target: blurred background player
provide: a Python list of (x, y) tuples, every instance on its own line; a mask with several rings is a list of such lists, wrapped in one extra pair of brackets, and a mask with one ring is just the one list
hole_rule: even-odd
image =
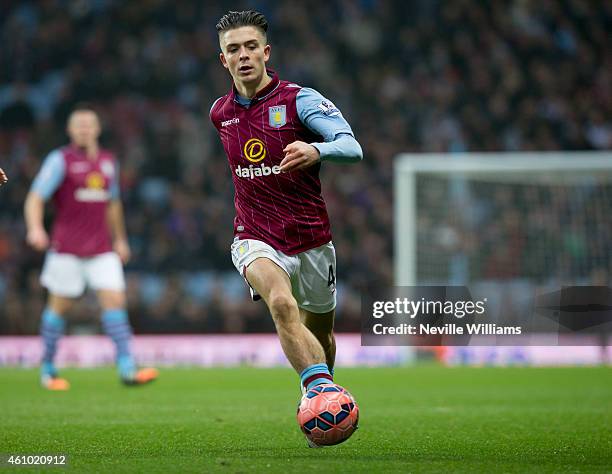
[(1, 167), (0, 170), (0, 186), (4, 184), (8, 181), (8, 179), (3, 169)]
[(272, 48), (267, 43), (267, 21), (262, 14), (254, 11), (228, 12), (217, 24), (221, 49), (220, 59), (234, 81), (230, 93), (216, 100), (211, 109), (211, 119), (218, 131), (229, 161), (235, 188), (234, 242), (231, 247), (233, 264), (249, 283), (253, 298), (263, 298), (272, 316), (284, 352), (293, 367), (300, 375), (303, 388), (308, 389), (318, 384), (331, 383), (336, 349), (333, 331), (336, 301), (336, 261), (326, 206), (321, 194), (319, 174), (321, 161), (356, 162), (362, 159), (362, 151), (349, 125), (335, 105), (315, 91), (280, 79), (273, 71), (265, 69)]
[[(37, 250), (43, 251), (48, 249), (40, 281), (49, 291), (47, 305), (42, 315), (40, 330), (44, 343), (44, 352), (41, 369), (41, 384), (49, 390), (67, 390), (70, 384), (59, 376), (53, 362), (59, 338), (63, 335), (65, 327), (64, 317), (77, 297), (81, 296), (87, 286), (95, 290), (102, 309), (102, 326), (115, 345), (119, 375), (122, 382), (129, 385), (145, 384), (157, 378), (157, 369), (137, 369), (130, 348), (132, 333), (126, 310), (125, 284), (122, 264), (129, 260), (130, 252), (125, 229), (122, 205), (119, 196), (118, 166), (113, 154), (99, 147), (98, 138), (101, 131), (99, 119), (95, 111), (85, 105), (76, 107), (69, 116), (67, 130), (71, 143), (67, 146), (53, 150), (46, 158), (28, 193), (25, 204), (25, 217), (27, 228), (27, 243)], [(56, 213), (50, 241), (43, 222), (45, 201), (52, 197)]]

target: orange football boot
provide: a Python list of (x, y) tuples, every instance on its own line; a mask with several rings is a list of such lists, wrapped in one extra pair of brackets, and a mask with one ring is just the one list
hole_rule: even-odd
[(159, 373), (157, 369), (153, 368), (144, 368), (136, 370), (133, 377), (127, 378), (123, 378), (121, 379), (124, 384), (129, 386), (138, 385), (143, 385), (152, 382), (158, 378)]
[(70, 385), (67, 380), (60, 377), (46, 375), (41, 378), (41, 384), (45, 389), (53, 391), (65, 391), (69, 389)]

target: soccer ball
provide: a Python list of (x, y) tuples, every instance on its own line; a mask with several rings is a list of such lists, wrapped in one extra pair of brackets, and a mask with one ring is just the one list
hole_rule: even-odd
[(314, 387), (305, 393), (300, 402), (297, 411), (297, 420), (301, 430), (310, 441), (320, 446), (327, 446), (339, 444), (348, 439), (358, 427), (359, 409), (352, 395), (341, 386), (334, 384), (322, 384)]

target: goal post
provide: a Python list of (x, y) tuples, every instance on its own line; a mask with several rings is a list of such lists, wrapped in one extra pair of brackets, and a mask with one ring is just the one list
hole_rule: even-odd
[(475, 280), (498, 279), (532, 280), (540, 283), (552, 278), (561, 281), (587, 281), (595, 275), (612, 276), (610, 248), (612, 213), (612, 152), (506, 152), (502, 153), (402, 154), (394, 159), (394, 276), (397, 287), (426, 284), (467, 285)]

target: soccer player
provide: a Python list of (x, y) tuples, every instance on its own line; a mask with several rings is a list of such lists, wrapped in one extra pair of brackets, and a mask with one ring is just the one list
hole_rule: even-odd
[(263, 298), (272, 316), (283, 350), (294, 369), (299, 372), (304, 390), (322, 383), (331, 383), (336, 350), (333, 329), (336, 300), (336, 261), (327, 211), (321, 192), (319, 173), (321, 162), (352, 163), (362, 159), (362, 151), (349, 125), (335, 105), (316, 91), (279, 79), (276, 73), (266, 67), (272, 49), (267, 42), (267, 20), (261, 13), (253, 11), (227, 12), (216, 25), (221, 49), (220, 60), (233, 79), (232, 91), (213, 102), (210, 117), (220, 136), (230, 167), (235, 188), (234, 240), (231, 249), (233, 263), (249, 285), (253, 299)]
[[(30, 189), (24, 205), (28, 244), (40, 252), (48, 249), (40, 280), (49, 291), (47, 304), (42, 316), (41, 333), (44, 343), (44, 353), (41, 368), (41, 385), (50, 390), (68, 390), (69, 382), (59, 376), (53, 362), (58, 342), (65, 329), (64, 316), (87, 286), (95, 290), (102, 309), (102, 326), (116, 346), (116, 360), (121, 381), (127, 385), (142, 385), (157, 378), (157, 370), (150, 368), (137, 370), (130, 347), (132, 333), (126, 310), (125, 284), (122, 263), (128, 262), (130, 251), (125, 230), (122, 205), (119, 196), (118, 166), (113, 154), (99, 147), (98, 139), (101, 129), (96, 111), (85, 105), (75, 107), (68, 120), (67, 131), (71, 141), (69, 145), (52, 151), (46, 158)], [(43, 223), (45, 201), (53, 197), (56, 215), (50, 240)]]

